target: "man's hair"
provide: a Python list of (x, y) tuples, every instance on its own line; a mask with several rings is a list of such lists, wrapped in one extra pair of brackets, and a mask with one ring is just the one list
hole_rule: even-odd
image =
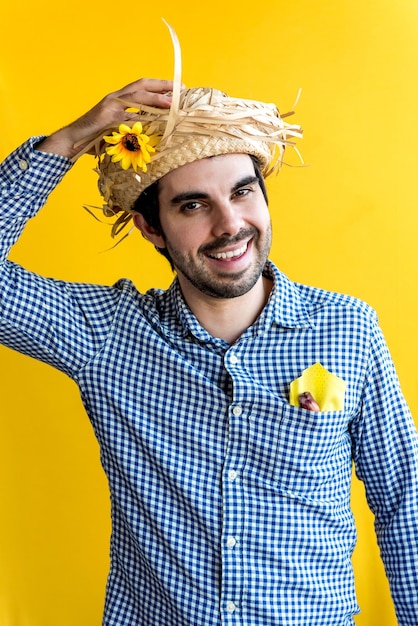
[[(144, 218), (148, 225), (152, 228), (165, 239), (165, 235), (161, 226), (159, 214), (158, 188), (159, 180), (157, 180), (144, 190), (137, 198), (133, 205), (132, 210), (141, 214)], [(265, 181), (261, 172), (260, 164), (256, 156), (249, 155), (253, 163), (255, 174), (267, 205), (268, 199), (266, 188)], [(174, 266), (170, 255), (167, 248), (160, 248), (155, 246), (158, 252), (164, 256), (170, 263), (172, 270), (174, 270)]]

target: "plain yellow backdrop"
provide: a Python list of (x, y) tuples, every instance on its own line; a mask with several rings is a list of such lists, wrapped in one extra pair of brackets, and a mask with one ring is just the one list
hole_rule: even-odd
[[(306, 135), (300, 145), (307, 167), (289, 167), (268, 181), (274, 230), (273, 260), (293, 279), (364, 298), (376, 308), (403, 385), (404, 392), (415, 414), (418, 410), (416, 321), (418, 316), (417, 275), (417, 134), (418, 3), (414, 0), (262, 0), (257, 3), (235, 0), (199, 3), (186, 0), (125, 4), (103, 0), (77, 0), (64, 4), (47, 0), (14, 2), (3, 0), (1, 8), (0, 149), (1, 158), (32, 134), (48, 133), (79, 115), (107, 93), (141, 76), (172, 77), (173, 55), (169, 34), (160, 17), (172, 23), (182, 43), (183, 79), (187, 86), (211, 85), (232, 95), (276, 102), (283, 111), (290, 109), (300, 86), (303, 91), (294, 120), (302, 124)], [(107, 486), (99, 462), (98, 447), (73, 384), (53, 369), (0, 347), (0, 499), (0, 626), (100, 626), (108, 562), (109, 510)], [(35, 271), (64, 279), (109, 283), (124, 275), (133, 278), (140, 289), (168, 285), (172, 277), (167, 265), (137, 233), (111, 252), (108, 227), (93, 220), (81, 207), (99, 202), (92, 157), (84, 157), (71, 171), (12, 252), (12, 258)], [(363, 613), (355, 619), (358, 626), (395, 626), (396, 620), (373, 532), (373, 518), (366, 506), (362, 486), (354, 482), (353, 507), (360, 535), (354, 558), (358, 596)]]

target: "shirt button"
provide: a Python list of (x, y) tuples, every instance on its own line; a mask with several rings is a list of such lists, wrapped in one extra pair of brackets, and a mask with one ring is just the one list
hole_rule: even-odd
[(232, 613), (235, 612), (236, 608), (237, 608), (234, 602), (230, 601), (228, 601), (226, 605), (226, 610), (228, 613)]
[(231, 355), (230, 360), (230, 362), (232, 365), (236, 365), (237, 364), (239, 359), (238, 358), (236, 355)]
[(236, 541), (235, 537), (231, 536), (229, 536), (227, 540), (226, 544), (228, 548), (232, 548), (236, 546), (237, 541)]
[(232, 412), (234, 416), (239, 417), (242, 413), (242, 407), (238, 405), (233, 407)]
[(228, 473), (228, 481), (232, 482), (236, 479), (238, 475), (237, 471), (233, 470), (229, 470)]
[(26, 171), (29, 167), (29, 164), (27, 160), (23, 159), (22, 159), (18, 161), (18, 166), (22, 171)]

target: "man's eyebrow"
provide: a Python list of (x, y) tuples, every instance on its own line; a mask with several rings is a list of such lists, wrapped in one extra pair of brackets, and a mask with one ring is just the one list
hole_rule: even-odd
[[(171, 199), (171, 204), (175, 205), (187, 201), (192, 200), (209, 199), (211, 194), (197, 190), (192, 190), (190, 191), (182, 192), (178, 194)], [(253, 175), (248, 175), (234, 184), (231, 190), (232, 193), (245, 186), (256, 183), (258, 184), (258, 180), (257, 176)]]
[(256, 183), (258, 184), (258, 179), (256, 175), (248, 175), (239, 181), (232, 187), (231, 191), (234, 192), (243, 187), (247, 185), (250, 185)]
[(178, 194), (171, 199), (171, 204), (178, 204), (185, 201), (197, 199), (208, 199), (210, 195), (201, 191), (195, 191), (191, 190), (193, 191), (182, 192)]

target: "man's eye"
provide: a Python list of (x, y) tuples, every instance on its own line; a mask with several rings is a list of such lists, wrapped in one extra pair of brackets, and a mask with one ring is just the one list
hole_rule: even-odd
[(184, 212), (192, 212), (197, 210), (203, 205), (199, 202), (195, 201), (191, 201), (181, 205), (181, 211)]
[(236, 191), (234, 195), (236, 197), (243, 197), (249, 194), (252, 190), (251, 188), (241, 188)]

